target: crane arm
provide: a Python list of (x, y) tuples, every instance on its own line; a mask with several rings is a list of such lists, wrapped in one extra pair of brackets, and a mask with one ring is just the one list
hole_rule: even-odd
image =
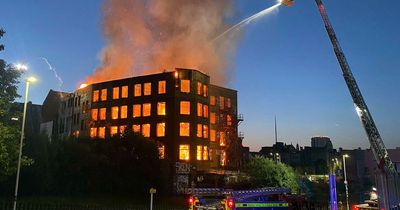
[(327, 32), (333, 46), (334, 51), (341, 68), (344, 78), (351, 95), (358, 115), (360, 119), (369, 140), (374, 156), (379, 168), (384, 171), (388, 173), (396, 173), (395, 168), (389, 156), (382, 139), (371, 115), (366, 104), (359, 88), (348, 64), (345, 56), (341, 48), (338, 40), (331, 24), (326, 13), (322, 0), (315, 0), (317, 4), (319, 11), (321, 15)]

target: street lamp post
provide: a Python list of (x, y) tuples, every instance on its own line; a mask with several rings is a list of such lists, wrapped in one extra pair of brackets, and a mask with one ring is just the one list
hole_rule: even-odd
[(23, 142), (25, 126), (26, 115), (28, 98), (29, 86), (30, 83), (36, 81), (36, 78), (32, 77), (28, 77), (30, 78), (26, 79), (26, 85), (25, 96), (24, 105), (23, 116), (21, 132), (20, 140), (19, 151), (18, 162), (16, 179), (15, 190), (13, 208), (13, 210), (16, 210), (17, 200), (18, 191), (19, 179), (21, 163), (22, 153)]
[(346, 196), (346, 200), (347, 210), (349, 210), (349, 202), (348, 187), (347, 177), (346, 170), (346, 160), (344, 160), (350, 156), (346, 154), (345, 153), (342, 157), (343, 161), (344, 177), (345, 190)]

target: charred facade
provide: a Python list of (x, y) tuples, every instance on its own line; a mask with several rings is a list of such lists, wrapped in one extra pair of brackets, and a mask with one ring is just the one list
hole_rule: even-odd
[(237, 169), (241, 164), (242, 141), (238, 136), (238, 125), (240, 121), (237, 112), (237, 91), (210, 84), (210, 77), (196, 70), (186, 69), (178, 69), (174, 71), (91, 84), (68, 94), (64, 94), (62, 100), (59, 104), (57, 119), (54, 119), (57, 133), (56, 137), (61, 140), (72, 136), (79, 137), (89, 137), (99, 139), (108, 138), (114, 135), (119, 135), (129, 128), (145, 137), (156, 141), (160, 152), (160, 158), (166, 159), (172, 163), (188, 164), (197, 171), (207, 172), (228, 169)]

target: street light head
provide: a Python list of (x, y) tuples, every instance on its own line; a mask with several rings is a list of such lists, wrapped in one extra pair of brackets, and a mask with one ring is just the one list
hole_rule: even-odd
[(347, 158), (350, 157), (348, 154), (344, 154), (343, 157)]
[(14, 65), (17, 70), (22, 71), (27, 71), (28, 70), (28, 66), (24, 64), (19, 63)]
[(37, 79), (36, 78), (32, 76), (32, 77), (27, 78), (27, 80), (25, 81), (32, 83), (37, 81)]

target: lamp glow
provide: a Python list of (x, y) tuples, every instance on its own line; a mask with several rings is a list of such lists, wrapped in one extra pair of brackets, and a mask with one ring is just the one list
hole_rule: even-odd
[(37, 81), (37, 79), (36, 78), (32, 76), (32, 77), (27, 78), (27, 82), (31, 82), (32, 83)]

